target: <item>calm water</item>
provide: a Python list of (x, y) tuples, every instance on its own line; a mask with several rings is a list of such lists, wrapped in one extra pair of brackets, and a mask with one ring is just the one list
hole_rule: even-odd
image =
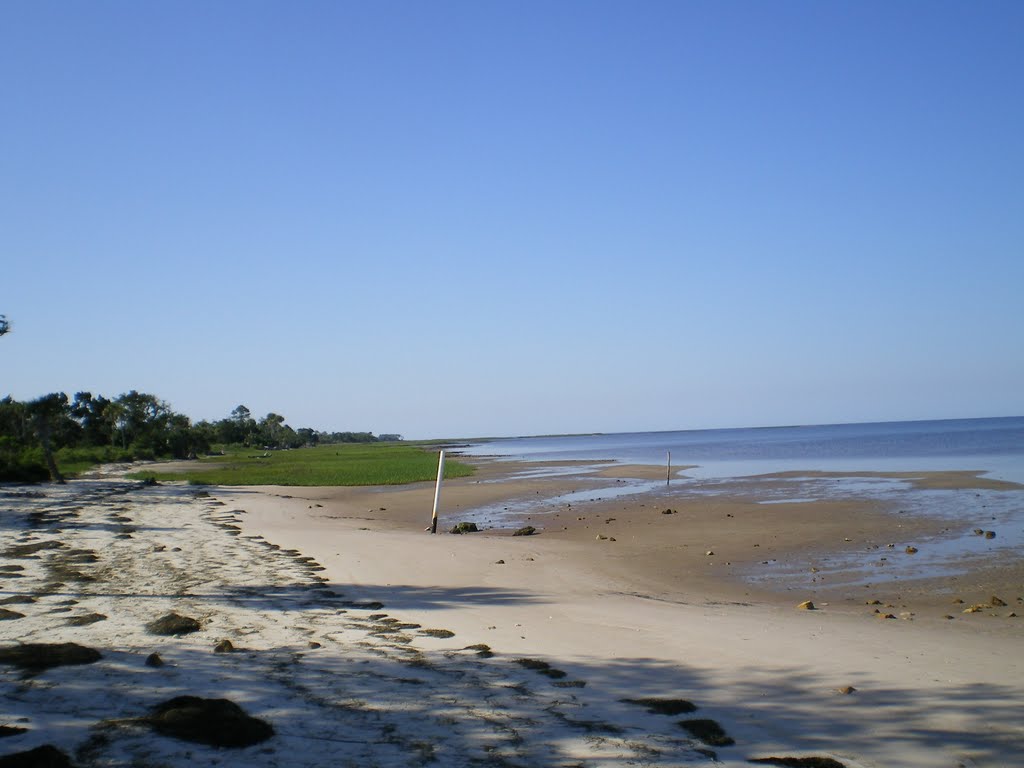
[(664, 464), (670, 450), (673, 466), (696, 465), (687, 475), (698, 478), (737, 477), (791, 470), (873, 471), (982, 470), (995, 478), (1024, 483), (1024, 417), (736, 429), (703, 430), (498, 439), (476, 443), (458, 450), (466, 455), (493, 456), (532, 461), (561, 460), (614, 460), (627, 463)]
[[(803, 562), (773, 563), (749, 576), (755, 580), (776, 580), (791, 585), (827, 578), (832, 586), (965, 573), (975, 564), (999, 555), (1019, 557), (1024, 545), (1024, 490), (923, 490), (904, 480), (879, 477), (818, 477), (798, 474), (782, 482), (766, 483), (756, 475), (785, 471), (867, 471), (871, 472), (979, 470), (989, 477), (1024, 484), (1024, 417), (1004, 418), (642, 433), (500, 439), (476, 443), (457, 449), (461, 454), (531, 461), (582, 460), (664, 465), (670, 450), (674, 467), (693, 465), (668, 487), (662, 481), (580, 480), (575, 490), (552, 497), (519, 499), (467, 512), (472, 519), (487, 526), (510, 527), (568, 503), (650, 494), (687, 496), (746, 495), (762, 504), (812, 502), (823, 499), (855, 498), (879, 500), (896, 514), (921, 514), (950, 521), (946, 533), (932, 540), (910, 542), (921, 548), (915, 557), (889, 557), (889, 552), (861, 551), (834, 555), (822, 562), (813, 578)], [(568, 470), (555, 467), (527, 470), (523, 475), (555, 476)], [(975, 529), (998, 530), (997, 538), (988, 539), (974, 533)]]

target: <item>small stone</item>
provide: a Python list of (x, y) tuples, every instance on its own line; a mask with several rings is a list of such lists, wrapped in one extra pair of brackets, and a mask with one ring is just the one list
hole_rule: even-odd
[(499, 559), (495, 564), (505, 564), (505, 562), (503, 559)]
[(816, 610), (814, 603), (810, 600), (801, 602), (796, 608), (803, 610)]
[(979, 528), (975, 528), (973, 531), (974, 534), (980, 536), (984, 535), (985, 531), (983, 529)]
[(839, 693), (846, 695), (852, 694), (858, 690), (854, 687), (848, 685), (837, 689)]
[(229, 639), (225, 639), (220, 642), (214, 647), (214, 653), (231, 653), (235, 651), (235, 648)]
[(706, 552), (706, 556), (712, 556), (716, 553), (713, 552), (715, 551), (709, 550), (707, 551)]
[(915, 554), (919, 551), (917, 547), (911, 546), (907, 546), (904, 551), (908, 554)]
[(311, 649), (318, 649), (322, 647), (322, 644), (318, 642), (314, 641), (309, 641), (307, 646)]
[(989, 539), (993, 539), (996, 537), (996, 533), (993, 531), (989, 530), (984, 532), (984, 538)]
[(1008, 604), (997, 596), (992, 596), (989, 601), (991, 606), (996, 607), (1006, 607)]
[(536, 529), (532, 526), (526, 526), (516, 530), (513, 534), (513, 536), (528, 536), (536, 534)]
[(147, 656), (145, 660), (145, 664), (150, 667), (154, 667), (155, 668), (164, 666), (165, 663), (162, 659), (158, 653), (154, 652)]

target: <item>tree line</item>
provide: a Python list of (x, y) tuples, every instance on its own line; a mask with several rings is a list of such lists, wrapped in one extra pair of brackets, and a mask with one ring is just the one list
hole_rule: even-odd
[(322, 432), (306, 427), (294, 429), (286, 423), (284, 416), (272, 412), (260, 419), (254, 418), (247, 407), (240, 405), (222, 420), (193, 422), (186, 416), (176, 412), (157, 396), (133, 390), (113, 398), (80, 391), (71, 398), (64, 392), (53, 393), (28, 401), (16, 401), (10, 395), (0, 401), (0, 481), (34, 482), (49, 479), (63, 481), (58, 463), (83, 464), (165, 458), (187, 459), (211, 452), (214, 446), (240, 445), (266, 449), (296, 448), (326, 443), (391, 441), (403, 439), (397, 434), (375, 436), (367, 432)]

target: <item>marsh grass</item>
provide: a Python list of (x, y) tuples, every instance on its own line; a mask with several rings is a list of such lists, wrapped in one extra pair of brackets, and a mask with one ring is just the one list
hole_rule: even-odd
[[(436, 479), (438, 455), (415, 446), (398, 444), (339, 444), (300, 449), (265, 452), (242, 448), (221, 456), (206, 457), (195, 461), (194, 466), (183, 472), (148, 471), (131, 474), (132, 479), (184, 480), (197, 485), (359, 486), (404, 484)], [(446, 460), (444, 479), (468, 476), (474, 472), (472, 466), (453, 460)]]

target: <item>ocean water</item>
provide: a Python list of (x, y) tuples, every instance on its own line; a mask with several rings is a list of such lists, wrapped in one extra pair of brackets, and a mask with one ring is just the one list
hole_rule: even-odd
[(592, 461), (611, 460), (627, 463), (665, 465), (669, 451), (673, 467), (692, 465), (686, 476), (705, 479), (748, 476), (783, 471), (900, 471), (977, 470), (986, 472), (988, 477), (1024, 483), (1024, 417), (997, 418), (679, 431), (560, 436), (503, 438), (472, 443), (457, 450), (468, 456), (491, 456), (525, 461), (574, 460)]
[[(1024, 484), (1024, 417), (1000, 418), (761, 428), (514, 438), (481, 441), (457, 448), (459, 454), (512, 460), (595, 462), (588, 479), (588, 466), (529, 468), (519, 475), (541, 477), (572, 473), (578, 480), (574, 491), (551, 497), (514, 500), (470, 511), (467, 518), (488, 526), (513, 527), (534, 516), (568, 504), (645, 495), (698, 497), (747, 496), (761, 504), (810, 503), (825, 499), (868, 499), (879, 501), (895, 515), (918, 514), (949, 521), (944, 534), (927, 541), (895, 541), (901, 547), (912, 543), (920, 549), (914, 557), (891, 557), (887, 550), (837, 553), (819, 562), (813, 576), (801, 562), (773, 563), (748, 576), (752, 580), (800, 586), (827, 579), (832, 586), (961, 574), (997, 556), (1020, 557), (1024, 547), (1024, 488), (941, 490), (920, 489), (907, 480), (887, 477), (819, 477), (811, 472), (911, 472), (957, 470), (981, 471), (985, 477)], [(687, 467), (667, 486), (665, 480), (610, 480), (593, 474), (605, 461), (665, 466), (668, 451), (674, 467)], [(796, 473), (782, 481), (766, 482), (758, 476), (778, 472)], [(997, 531), (992, 539), (974, 533), (980, 529)]]

